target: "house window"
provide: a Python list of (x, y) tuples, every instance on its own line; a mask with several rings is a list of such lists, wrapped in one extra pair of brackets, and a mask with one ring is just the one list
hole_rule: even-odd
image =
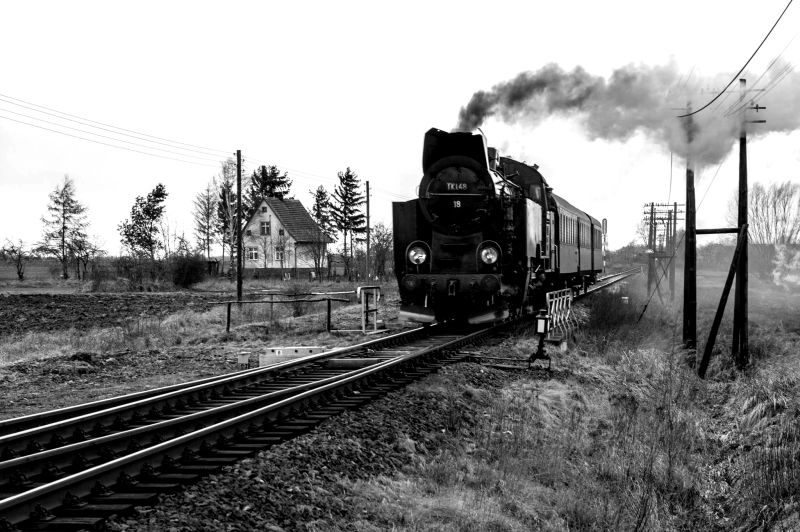
[(278, 261), (283, 261), (285, 256), (284, 255), (284, 246), (276, 246), (275, 249), (275, 260)]
[(246, 255), (248, 260), (258, 260), (259, 256), (258, 255), (258, 248), (254, 247), (247, 247), (247, 253)]
[(282, 228), (281, 227), (278, 231), (278, 235), (280, 236), (284, 236), (284, 229)]
[(260, 223), (260, 235), (264, 236), (266, 235), (270, 235), (271, 233), (271, 222), (269, 221), (263, 221), (261, 222)]
[(267, 207), (266, 206), (262, 206), (261, 208), (261, 212), (264, 213), (268, 212), (267, 211)]

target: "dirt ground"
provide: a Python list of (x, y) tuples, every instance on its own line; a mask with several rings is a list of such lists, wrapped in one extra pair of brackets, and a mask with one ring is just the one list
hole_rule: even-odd
[(130, 318), (145, 317), (164, 317), (182, 310), (207, 310), (220, 301), (228, 300), (224, 294), (210, 294), (187, 292), (169, 292), (167, 293), (50, 293), (0, 294), (0, 336), (31, 331), (51, 331), (70, 328), (83, 329), (118, 326)]
[[(239, 354), (249, 354), (254, 362), (268, 347), (306, 345), (335, 347), (363, 341), (364, 336), (357, 332), (326, 333), (325, 304), (276, 305), (272, 314), (268, 304), (233, 307), (230, 332), (226, 332), (225, 305), (219, 303), (236, 297), (226, 292), (186, 292), (163, 293), (68, 293), (0, 294), (0, 404), (1, 419), (205, 377), (237, 370)], [(359, 305), (335, 303), (332, 319), (333, 328), (354, 329), (358, 327)], [(396, 319), (396, 302), (389, 297), (379, 315), (384, 327), (398, 329), (404, 327)], [(258, 293), (245, 294), (245, 300), (263, 298)]]

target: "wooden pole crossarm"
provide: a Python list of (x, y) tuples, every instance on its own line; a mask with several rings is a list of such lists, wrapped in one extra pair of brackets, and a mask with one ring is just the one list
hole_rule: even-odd
[(737, 228), (723, 228), (701, 229), (697, 229), (695, 233), (699, 235), (720, 234), (736, 234), (740, 232), (740, 228), (736, 227)]

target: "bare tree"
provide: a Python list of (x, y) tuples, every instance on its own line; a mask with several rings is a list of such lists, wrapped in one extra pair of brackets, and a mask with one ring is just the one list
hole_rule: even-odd
[(380, 279), (384, 277), (388, 267), (392, 265), (393, 249), (393, 233), (392, 228), (382, 223), (378, 223), (372, 229), (370, 233), (371, 244), (370, 249), (372, 256), (371, 264), (375, 275)]
[(86, 238), (73, 240), (72, 251), (75, 261), (76, 277), (86, 279), (88, 272), (89, 264), (107, 253), (96, 244), (97, 236), (93, 240)]
[[(757, 244), (795, 244), (800, 243), (800, 184), (787, 181), (783, 183), (772, 184), (766, 187), (759, 183), (755, 183), (750, 187), (748, 203), (748, 234), (752, 243)], [(736, 226), (738, 222), (738, 192), (729, 203), (728, 209), (727, 220), (732, 226)]]
[(269, 267), (269, 260), (271, 256), (271, 234), (267, 233), (259, 234), (259, 245), (261, 249), (262, 253), (263, 266), (265, 270)]
[(20, 238), (15, 244), (10, 239), (6, 239), (6, 243), (0, 250), (0, 259), (8, 262), (14, 264), (19, 281), (24, 281), (25, 266), (32, 256), (32, 252), (24, 243)]

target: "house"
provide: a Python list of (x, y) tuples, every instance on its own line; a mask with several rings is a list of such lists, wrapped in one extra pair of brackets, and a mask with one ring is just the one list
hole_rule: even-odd
[(243, 268), (257, 276), (274, 276), (288, 278), (309, 277), (316, 271), (323, 273), (327, 270), (327, 244), (334, 242), (321, 231), (299, 200), (293, 199), (280, 199), (271, 197), (263, 200), (244, 227), (243, 246)]

